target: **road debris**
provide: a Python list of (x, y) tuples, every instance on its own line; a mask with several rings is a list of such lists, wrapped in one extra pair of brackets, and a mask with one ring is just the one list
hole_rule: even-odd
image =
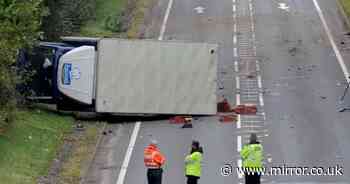
[(220, 114), (219, 117), (219, 121), (223, 123), (225, 123), (236, 122), (238, 117), (237, 114)]
[(222, 101), (217, 104), (217, 111), (223, 113), (228, 112), (232, 112), (231, 105), (229, 104), (227, 99), (225, 97)]
[(242, 104), (244, 105), (239, 105), (234, 108), (233, 111), (234, 112), (238, 114), (247, 115), (253, 115), (257, 113), (257, 106), (254, 104)]
[(169, 119), (170, 123), (175, 124), (184, 124), (192, 122), (193, 118), (190, 116), (176, 116), (174, 117), (173, 117)]

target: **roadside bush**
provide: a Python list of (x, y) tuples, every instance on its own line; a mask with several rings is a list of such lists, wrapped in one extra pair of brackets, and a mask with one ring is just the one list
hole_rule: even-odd
[(105, 22), (105, 29), (113, 32), (122, 32), (123, 30), (123, 15), (121, 14), (110, 14), (110, 15), (106, 17)]
[(0, 42), (0, 128), (5, 126), (14, 119), (16, 103), (16, 95), (15, 86), (22, 81), (16, 74), (15, 63), (19, 48), (30, 48), (41, 35), (39, 29), (41, 22), (41, 17), (45, 15), (47, 11), (42, 5), (42, 0), (21, 1), (11, 0), (0, 0), (0, 33), (1, 37)]
[(89, 20), (95, 19), (96, 15), (95, 11), (96, 9), (96, 0), (73, 0), (75, 1), (69, 0), (45, 0), (45, 4), (49, 9), (50, 15), (43, 21), (43, 25), (42, 27), (45, 33), (45, 39), (52, 40), (57, 40), (60, 36), (65, 35), (71, 35), (80, 31), (81, 26)]

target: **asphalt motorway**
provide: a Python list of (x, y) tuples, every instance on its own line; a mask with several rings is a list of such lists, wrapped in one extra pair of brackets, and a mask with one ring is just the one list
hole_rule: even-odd
[[(325, 183), (350, 183), (350, 156), (349, 112), (337, 113), (336, 108), (337, 101), (344, 89), (345, 77), (320, 18), (320, 14), (315, 7), (315, 2), (318, 3), (337, 45), (342, 40), (341, 33), (344, 28), (335, 2), (327, 0), (189, 0), (174, 0), (171, 5), (171, 9), (167, 10), (170, 1), (160, 0), (157, 7), (153, 12), (154, 20), (149, 36), (157, 39), (161, 33), (161, 39), (216, 43), (220, 44), (218, 81), (224, 88), (218, 90), (218, 96), (225, 96), (232, 105), (248, 102), (254, 102), (258, 104), (262, 120), (257, 117), (253, 120), (242, 116), (237, 123), (225, 124), (219, 122), (217, 117), (200, 117), (193, 122), (194, 129), (181, 129), (179, 125), (169, 124), (168, 120), (160, 121), (152, 121), (137, 123), (136, 130), (132, 124), (125, 125), (127, 134), (120, 138), (121, 143), (131, 142), (129, 149), (124, 145), (125, 151), (114, 155), (116, 168), (107, 183), (116, 184), (146, 184), (146, 170), (143, 163), (143, 150), (151, 138), (159, 140), (160, 148), (167, 158), (167, 163), (164, 169), (163, 183), (170, 184), (185, 183), (184, 168), (184, 156), (189, 153), (191, 141), (195, 139), (200, 141), (204, 149), (203, 174), (200, 180), (200, 184), (225, 183), (243, 183), (242, 177), (236, 174), (235, 168), (240, 164), (239, 151), (248, 138), (249, 132), (257, 132), (263, 144), (266, 157), (265, 162), (266, 168), (286, 165), (292, 167), (342, 167), (342, 176), (263, 176), (263, 183), (308, 184)], [(220, 168), (226, 164), (231, 164), (233, 168), (232, 175), (222, 176)], [(166, 24), (163, 24), (163, 18), (169, 12)], [(346, 63), (346, 51), (341, 50)], [(254, 81), (246, 78), (253, 75)]]

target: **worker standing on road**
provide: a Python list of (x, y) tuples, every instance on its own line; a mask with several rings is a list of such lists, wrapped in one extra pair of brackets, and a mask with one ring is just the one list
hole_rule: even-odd
[(257, 137), (257, 135), (253, 133), (250, 137), (250, 141), (249, 144), (245, 145), (241, 151), (240, 154), (243, 160), (243, 167), (245, 176), (245, 180), (246, 184), (260, 184), (260, 178), (261, 174), (260, 172), (263, 168), (262, 162), (263, 158), (263, 149), (262, 145), (258, 142)]
[(145, 148), (144, 153), (144, 161), (145, 165), (147, 168), (147, 174), (148, 184), (161, 184), (162, 182), (162, 174), (163, 170), (162, 167), (165, 163), (165, 158), (160, 151), (157, 145), (158, 145), (158, 142), (156, 140), (152, 140), (150, 144)]
[(185, 159), (185, 174), (187, 178), (187, 184), (197, 184), (199, 179), (201, 175), (201, 165), (203, 150), (200, 146), (198, 141), (193, 141), (192, 144), (191, 151), (190, 155), (187, 155)]

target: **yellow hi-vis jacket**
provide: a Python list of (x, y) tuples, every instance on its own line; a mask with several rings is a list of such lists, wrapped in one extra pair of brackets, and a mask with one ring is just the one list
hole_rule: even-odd
[(262, 162), (263, 158), (263, 148), (261, 144), (247, 144), (249, 145), (245, 145), (241, 151), (240, 154), (243, 160), (243, 167), (246, 168), (262, 168), (263, 166)]
[(196, 151), (191, 154), (186, 156), (185, 161), (185, 175), (188, 176), (195, 176), (200, 177), (201, 175), (201, 167), (202, 155), (201, 153)]

